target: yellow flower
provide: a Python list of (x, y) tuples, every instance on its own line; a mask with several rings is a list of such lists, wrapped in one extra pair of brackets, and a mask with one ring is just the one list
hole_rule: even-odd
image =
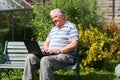
[(94, 32), (91, 32), (89, 37), (90, 39), (90, 41), (94, 41)]
[(85, 37), (89, 36), (87, 31), (85, 31), (84, 35), (85, 33)]
[(107, 53), (109, 52), (103, 52), (100, 54), (104, 55), (101, 57), (106, 58), (107, 57)]
[(102, 46), (103, 48), (105, 41), (102, 41), (100, 44), (101, 48)]
[(102, 56), (100, 55), (98, 55), (98, 60), (102, 60)]
[(94, 61), (97, 61), (97, 59), (98, 58), (94, 57)]
[(96, 52), (97, 47), (97, 43), (93, 43), (90, 48), (90, 53), (94, 53), (95, 50)]
[(83, 30), (82, 26), (80, 25), (82, 24), (78, 24), (78, 28), (79, 30)]
[(84, 61), (84, 66), (86, 66), (87, 65), (87, 61), (85, 59)]
[(110, 61), (113, 63), (117, 62), (113, 59)]
[(97, 32), (98, 36), (100, 33), (97, 28), (94, 28), (96, 34)]
[(81, 31), (79, 35), (80, 36), (80, 40), (81, 39), (83, 35), (83, 31)]
[(87, 60), (87, 63), (90, 64), (92, 60), (92, 59), (91, 55)]
[(82, 65), (80, 65), (81, 70), (83, 70), (84, 69)]
[(90, 30), (94, 30), (93, 26), (91, 24), (90, 26)]

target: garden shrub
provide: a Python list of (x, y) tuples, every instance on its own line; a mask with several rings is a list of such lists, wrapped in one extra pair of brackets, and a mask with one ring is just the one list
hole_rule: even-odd
[(97, 61), (101, 61), (105, 58), (107, 57), (107, 52), (108, 52), (107, 48), (104, 47), (107, 40), (107, 42), (108, 42), (112, 41), (108, 39), (105, 33), (101, 33), (97, 28), (95, 28), (91, 25), (90, 24), (90, 29), (83, 30), (82, 26), (78, 25), (78, 27), (80, 30), (80, 42), (82, 52), (81, 50), (81, 53), (82, 57), (83, 55), (82, 59), (81, 68), (84, 69), (86, 70), (84, 71), (90, 71), (88, 70), (89, 68), (87, 67), (94, 67), (94, 65), (95, 65)]
[(108, 26), (108, 27), (106, 26), (103, 31), (99, 30), (100, 29), (93, 26), (91, 24), (89, 29), (83, 29), (83, 28), (79, 23), (78, 27), (80, 31), (79, 33), (80, 39), (80, 49), (81, 47), (80, 54), (82, 59), (81, 62), (80, 66), (81, 70), (82, 70), (88, 73), (91, 71), (91, 68), (94, 69), (98, 70), (103, 69), (111, 71), (114, 71), (115, 64), (119, 62), (120, 58), (119, 60), (120, 52), (119, 43), (120, 37), (118, 33), (120, 32), (119, 27), (114, 25), (115, 26)]
[(49, 13), (52, 7), (48, 5), (43, 5), (40, 3), (36, 5), (31, 6), (33, 7), (33, 12), (35, 16), (33, 20), (32, 20), (30, 24), (32, 25), (33, 36), (32, 40), (36, 40), (43, 41), (47, 38), (46, 37), (48, 34), (50, 30), (53, 26), (52, 20), (51, 19), (49, 15)]
[[(95, 2), (96, 0), (89, 1), (89, 0), (88, 1), (80, 0), (51, 0), (52, 4), (51, 5), (39, 3), (37, 3), (34, 5), (33, 6), (33, 12), (35, 16), (33, 20), (31, 22), (33, 34), (33, 39), (38, 40), (45, 40), (50, 30), (53, 26), (55, 24), (53, 24), (49, 14), (50, 11), (55, 8), (59, 8), (63, 10), (65, 14), (67, 20), (69, 20), (77, 25), (79, 23), (85, 28), (89, 28), (89, 24), (91, 23), (92, 25), (96, 25), (98, 28), (99, 24), (99, 21), (98, 23), (100, 16), (99, 14), (98, 16), (97, 10), (98, 8), (96, 4), (95, 6)], [(43, 34), (44, 32), (44, 36)]]
[(100, 8), (96, 5), (96, 1), (98, 0), (52, 0), (55, 5), (55, 7), (61, 8), (65, 13), (68, 20), (72, 21), (73, 23), (78, 24), (80, 23), (84, 28), (88, 28), (89, 26), (89, 24), (91, 24), (97, 27), (100, 26), (100, 21), (99, 23), (101, 16), (102, 18), (102, 15), (97, 13), (97, 10)]

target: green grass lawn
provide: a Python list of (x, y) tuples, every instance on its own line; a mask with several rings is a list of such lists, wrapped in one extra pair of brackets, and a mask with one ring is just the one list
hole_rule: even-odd
[[(95, 71), (97, 72), (92, 72), (88, 74), (82, 73), (84, 72), (80, 72), (80, 79), (78, 80), (120, 80), (120, 79), (117, 78), (113, 72), (109, 72), (105, 71), (107, 72), (99, 71)], [(53, 79), (54, 80), (75, 80), (76, 76), (75, 77), (75, 72), (71, 70), (69, 71), (58, 71), (54, 72)], [(24, 71), (21, 70), (13, 70), (15, 71), (10, 71), (9, 73), (10, 75), (10, 79), (8, 77), (4, 72), (2, 76), (4, 77), (0, 80), (20, 80), (21, 80), (22, 76), (22, 72)], [(40, 80), (38, 78), (38, 74), (36, 74), (35, 79), (36, 80)]]
[[(95, 71), (97, 72), (92, 72), (88, 74), (86, 74), (82, 72), (80, 72), (80, 80), (120, 80), (120, 79), (117, 78), (113, 72), (109, 72), (105, 71), (107, 72), (99, 71)], [(53, 80), (58, 80), (56, 79), (63, 80), (75, 80), (75, 74), (72, 74), (75, 72), (70, 71), (72, 72), (68, 71), (66, 72), (67, 74), (64, 73), (63, 76), (61, 73), (57, 74), (56, 73), (54, 77), (55, 79)]]

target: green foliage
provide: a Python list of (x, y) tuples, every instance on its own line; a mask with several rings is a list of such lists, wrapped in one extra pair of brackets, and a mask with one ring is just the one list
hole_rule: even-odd
[(26, 17), (29, 16), (27, 12), (30, 12), (28, 11), (16, 11), (12, 12), (8, 12), (4, 13), (4, 16), (6, 20), (3, 20), (3, 24), (0, 25), (2, 28), (2, 26), (5, 27), (1, 29), (5, 29), (3, 31), (5, 32), (1, 34), (3, 34), (2, 40), (3, 38), (3, 41), (9, 40), (7, 41), (13, 40), (13, 36), (14, 38), (14, 40), (20, 40), (18, 41), (22, 40), (26, 40), (24, 39), (27, 38), (30, 34), (31, 36), (30, 32), (28, 36), (27, 34), (28, 24), (29, 24), (30, 18)]
[[(104, 71), (98, 71), (92, 72), (88, 74), (84, 73), (81, 71), (80, 72), (80, 80), (119, 80), (115, 75), (115, 74), (110, 72)], [(54, 71), (53, 80), (75, 80), (76, 76), (74, 72), (75, 71), (68, 70), (70, 71), (60, 71), (62, 70), (55, 72)], [(18, 70), (20, 69), (16, 70), (13, 70), (13, 72), (11, 72), (10, 77), (10, 79), (8, 78), (7, 74), (3, 73), (2, 78), (1, 80), (20, 80), (22, 79), (23, 70)], [(39, 74), (35, 74), (35, 78), (33, 79), (38, 80), (39, 80), (38, 77), (39, 79)]]
[(118, 33), (120, 32), (120, 30), (118, 26), (108, 26), (108, 27), (103, 29), (104, 32), (100, 32), (102, 31), (98, 29), (100, 28), (95, 28), (95, 27), (90, 25), (90, 28), (88, 29), (83, 29), (83, 28), (79, 23), (78, 27), (80, 31), (79, 35), (80, 37), (80, 43), (81, 41), (80, 45), (81, 49), (80, 53), (82, 60), (81, 65), (80, 63), (80, 68), (87, 73), (89, 73), (91, 70), (91, 68), (93, 68), (92, 70), (96, 69), (97, 70), (101, 69), (105, 69), (110, 71), (114, 71), (114, 69), (115, 65), (119, 62), (120, 58), (119, 60), (120, 53), (120, 49), (119, 45), (120, 43), (119, 41), (120, 37)]
[(59, 2), (58, 4), (58, 0), (53, 0), (57, 2), (53, 4), (56, 4), (56, 7), (60, 8), (65, 12), (67, 19), (77, 24), (79, 24), (80, 23), (83, 27), (88, 28), (89, 26), (89, 24), (91, 24), (95, 26), (99, 26), (99, 22), (98, 22), (101, 16), (97, 13), (98, 8), (99, 9), (97, 5), (95, 4), (96, 2), (96, 0), (59, 0)]
[(76, 24), (80, 23), (84, 28), (88, 28), (90, 23), (93, 25), (99, 26), (99, 23), (98, 22), (100, 17), (97, 13), (97, 9), (99, 8), (95, 5), (96, 0), (89, 1), (89, 0), (88, 1), (78, 0), (51, 0), (52, 4), (50, 5), (46, 4), (38, 3), (35, 5), (33, 5), (33, 12), (35, 16), (33, 20), (31, 22), (33, 34), (33, 40), (38, 40), (42, 41), (46, 39), (46, 37), (48, 34), (50, 30), (54, 25), (51, 20), (49, 13), (50, 11), (51, 10), (55, 8), (59, 8), (63, 10), (65, 14), (67, 20), (69, 20)]
[(46, 37), (48, 34), (51, 28), (52, 26), (53, 28), (53, 25), (51, 19), (49, 15), (49, 13), (52, 7), (48, 5), (44, 5), (38, 4), (40, 5), (33, 5), (33, 12), (35, 16), (36, 17), (32, 20), (31, 24), (34, 26), (32, 27), (33, 33), (33, 37), (34, 35), (33, 39), (42, 41), (46, 39)]

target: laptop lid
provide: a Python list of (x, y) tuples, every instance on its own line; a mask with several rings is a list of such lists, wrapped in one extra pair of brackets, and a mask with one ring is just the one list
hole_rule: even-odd
[(38, 41), (24, 41), (26, 47), (29, 53), (35, 54), (37, 56), (43, 56), (42, 52), (37, 42)]

